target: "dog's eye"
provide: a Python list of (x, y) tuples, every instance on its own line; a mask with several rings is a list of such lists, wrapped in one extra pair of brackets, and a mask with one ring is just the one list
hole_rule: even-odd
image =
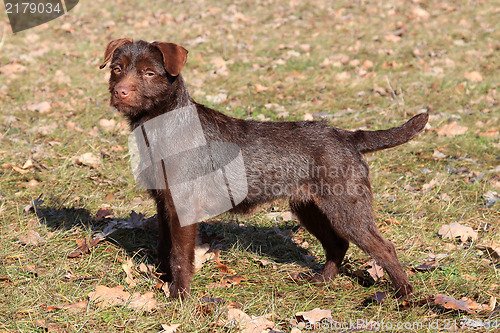
[(150, 77), (156, 76), (155, 75), (155, 73), (151, 71), (147, 71), (146, 73), (145, 71), (145, 76)]
[(115, 74), (120, 74), (121, 72), (121, 68), (119, 67), (115, 67), (114, 66), (113, 71)]

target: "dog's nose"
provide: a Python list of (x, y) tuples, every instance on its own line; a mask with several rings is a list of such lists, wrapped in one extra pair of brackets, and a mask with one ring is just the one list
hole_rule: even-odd
[(127, 98), (130, 94), (131, 89), (129, 87), (125, 86), (118, 86), (117, 88), (116, 86), (114, 93), (116, 97)]

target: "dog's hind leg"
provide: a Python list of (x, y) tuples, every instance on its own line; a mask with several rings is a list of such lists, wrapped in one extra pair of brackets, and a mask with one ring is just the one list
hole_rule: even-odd
[(333, 280), (337, 275), (347, 250), (349, 246), (349, 242), (335, 231), (332, 224), (324, 213), (318, 208), (314, 202), (305, 202), (290, 201), (290, 206), (292, 211), (298, 218), (302, 225), (320, 241), (324, 249), (326, 256), (326, 261), (320, 274), (315, 275), (310, 282), (327, 282)]
[[(322, 210), (334, 223), (334, 228), (351, 242), (355, 244), (374, 259), (377, 263), (383, 267), (388, 274), (397, 292), (396, 297), (403, 297), (413, 293), (413, 289), (406, 274), (397, 258), (394, 246), (389, 241), (385, 240), (376, 227), (371, 207), (371, 200), (366, 196), (362, 197), (358, 197), (349, 205), (335, 205), (326, 200), (318, 202)], [(350, 199), (346, 198), (347, 202)]]

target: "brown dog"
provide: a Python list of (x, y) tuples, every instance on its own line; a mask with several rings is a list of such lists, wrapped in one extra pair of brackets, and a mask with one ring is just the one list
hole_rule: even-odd
[[(128, 39), (117, 39), (107, 45), (101, 69), (110, 61), (111, 74), (109, 85), (111, 104), (128, 118), (132, 130), (144, 129), (145, 124), (157, 117), (190, 105), (196, 110), (207, 146), (220, 142), (236, 145), (243, 157), (247, 188), (246, 196), (238, 203), (232, 200), (233, 207), (229, 212), (246, 213), (258, 204), (282, 198), (288, 198), (292, 211), (306, 228), (319, 239), (326, 253), (326, 262), (321, 272), (312, 279), (316, 282), (328, 281), (337, 275), (351, 241), (372, 257), (387, 271), (400, 298), (414, 292), (398, 260), (393, 245), (383, 238), (375, 226), (372, 209), (372, 198), (368, 167), (361, 154), (397, 146), (411, 140), (423, 130), (428, 120), (428, 113), (419, 114), (400, 127), (377, 131), (347, 131), (329, 126), (324, 122), (301, 121), (295, 122), (262, 122), (232, 118), (195, 102), (190, 97), (183, 79), (180, 73), (186, 63), (187, 51), (182, 47), (171, 43), (135, 41)], [(171, 282), (170, 291), (173, 297), (188, 295), (193, 272), (194, 250), (198, 224), (182, 225), (173, 197), (171, 180), (168, 176), (175, 163), (161, 162), (165, 188), (149, 189), (156, 202), (159, 222), (159, 238), (158, 253), (161, 270), (166, 273), (166, 280)], [(209, 168), (206, 164), (191, 163), (192, 169)], [(203, 198), (203, 194), (193, 187), (193, 195)], [(151, 141), (146, 138), (146, 144), (150, 147)]]

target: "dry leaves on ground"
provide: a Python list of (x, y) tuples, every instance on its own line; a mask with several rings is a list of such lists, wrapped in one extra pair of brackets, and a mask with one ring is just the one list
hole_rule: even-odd
[(267, 329), (273, 329), (275, 324), (266, 318), (269, 316), (250, 316), (241, 310), (236, 308), (229, 308), (227, 312), (227, 320), (224, 326), (233, 327), (238, 327), (240, 333), (260, 333)]
[(82, 165), (87, 166), (92, 168), (96, 168), (100, 167), (102, 162), (100, 156), (98, 156), (90, 152), (89, 152), (78, 156), (73, 159), (74, 163), (78, 165)]
[(114, 306), (126, 306), (127, 308), (151, 312), (157, 306), (157, 302), (154, 298), (154, 292), (147, 292), (144, 294), (137, 293), (131, 294), (125, 291), (123, 286), (121, 285), (111, 288), (101, 285), (97, 285), (95, 291), (88, 294), (89, 300), (94, 303), (100, 308), (104, 308)]
[(439, 229), (438, 234), (444, 239), (450, 239), (454, 240), (457, 238), (459, 238), (461, 242), (466, 243), (469, 239), (476, 242), (478, 239), (478, 234), (471, 227), (465, 226), (455, 222), (448, 225), (443, 226)]
[(42, 305), (41, 307), (45, 309), (49, 312), (60, 310), (65, 310), (69, 312), (76, 313), (84, 311), (87, 309), (88, 303), (87, 301), (82, 301), (71, 304), (69, 303), (64, 303), (57, 305)]
[(79, 256), (85, 254), (89, 253), (91, 248), (95, 247), (102, 239), (101, 237), (97, 237), (93, 238), (85, 237), (85, 238), (76, 240), (77, 245), (77, 249), (72, 252), (68, 254), (68, 258), (74, 258)]
[(314, 326), (315, 325), (321, 323), (322, 320), (326, 320), (331, 321), (332, 319), (331, 310), (325, 310), (318, 308), (309, 311), (303, 312), (297, 312), (295, 315), (295, 319), (292, 319), (291, 324), (294, 326), (301, 326), (300, 323), (305, 323), (305, 324)]
[[(473, 314), (477, 312), (487, 311), (491, 311), (492, 309), (490, 305), (478, 303), (471, 299), (466, 297), (461, 298), (463, 299), (458, 300), (450, 296), (442, 294), (437, 294), (431, 297), (431, 298), (434, 303), (447, 309), (457, 310), (464, 311), (468, 313)], [(496, 302), (496, 299), (492, 298), (490, 301), (490, 304)]]
[(455, 121), (452, 122), (444, 125), (438, 129), (436, 131), (439, 136), (452, 137), (465, 134), (468, 130), (468, 126), (461, 126)]
[(39, 234), (39, 233), (33, 230), (28, 230), (25, 235), (19, 236), (18, 241), (23, 245), (27, 245), (36, 246), (40, 244), (45, 243), (45, 239), (42, 238)]
[(161, 324), (162, 329), (163, 330), (159, 332), (162, 333), (176, 333), (179, 326), (181, 326), (181, 324), (170, 324), (172, 325)]

